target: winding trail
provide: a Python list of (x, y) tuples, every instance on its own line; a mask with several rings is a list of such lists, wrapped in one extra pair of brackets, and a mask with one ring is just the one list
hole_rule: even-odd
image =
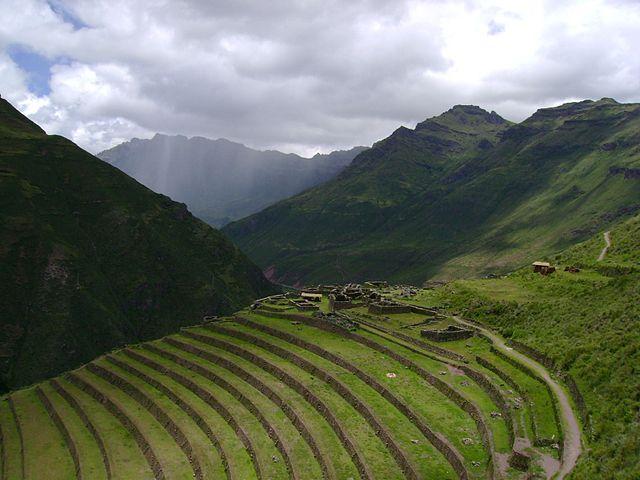
[(610, 231), (606, 231), (603, 235), (604, 236), (605, 246), (602, 250), (598, 257), (597, 261), (602, 261), (611, 245), (610, 235)]
[(474, 323), (468, 322), (458, 316), (452, 317), (458, 322), (481, 332), (491, 339), (495, 347), (505, 354), (529, 367), (545, 381), (554, 393), (559, 405), (564, 439), (563, 446), (563, 453), (559, 470), (554, 478), (560, 480), (566, 476), (573, 470), (582, 451), (581, 433), (577, 417), (571, 406), (568, 396), (562, 386), (552, 378), (548, 370), (542, 365), (534, 360), (507, 346), (502, 338), (491, 331)]

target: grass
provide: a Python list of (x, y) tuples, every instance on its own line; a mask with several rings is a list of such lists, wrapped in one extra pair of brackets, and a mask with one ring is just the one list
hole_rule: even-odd
[(81, 472), (84, 478), (89, 478), (99, 480), (107, 478), (101, 452), (90, 433), (83, 424), (82, 421), (69, 405), (49, 384), (46, 383), (41, 386), (43, 390), (56, 410), (64, 421), (65, 425), (75, 442), (80, 462)]
[(22, 430), (23, 438), (32, 440), (24, 444), (25, 474), (26, 478), (48, 478), (54, 480), (66, 480), (75, 476), (73, 463), (65, 442), (57, 428), (49, 418), (42, 404), (36, 395), (34, 389), (26, 389), (15, 394), (16, 411)]
[[(510, 437), (504, 419), (490, 416), (500, 408), (478, 384), (448, 367), (441, 356), (368, 328), (360, 328), (353, 337), (283, 318), (276, 318), (243, 310), (239, 315), (323, 349), (316, 352), (231, 318), (219, 320), (215, 324), (190, 327), (169, 337), (117, 351), (93, 361), (91, 368), (79, 368), (74, 374), (88, 382), (110, 399), (133, 421), (158, 458), (166, 478), (193, 479), (193, 469), (184, 451), (161, 423), (163, 414), (153, 415), (124, 391), (102, 378), (99, 367), (120, 376), (153, 402), (188, 440), (205, 478), (225, 478), (223, 457), (227, 459), (231, 478), (253, 479), (258, 478), (245, 444), (254, 448), (256, 462), (265, 479), (282, 480), (290, 477), (285, 459), (273, 440), (279, 437), (291, 463), (291, 470), (303, 478), (320, 478), (326, 463), (329, 478), (359, 478), (360, 463), (377, 478), (404, 479), (398, 456), (406, 458), (420, 479), (457, 479), (452, 463), (432, 444), (419, 428), (421, 423), (445, 439), (460, 455), (461, 463), (473, 479), (485, 479), (492, 459), (502, 463), (511, 451)], [(57, 381), (75, 398), (102, 437), (115, 479), (152, 477), (149, 465), (129, 431), (102, 405), (63, 377)], [(106, 478), (98, 444), (70, 405), (47, 382), (41, 386), (58, 411), (78, 449), (82, 472), (89, 478)], [(24, 428), (29, 463), (36, 450), (57, 461), (60, 454), (66, 454), (66, 462), (52, 467), (63, 478), (73, 465), (64, 445), (41, 447), (33, 428)], [(16, 434), (6, 403), (0, 405), (0, 420), (7, 448), (7, 472), (20, 471), (20, 456), (16, 449)], [(461, 394), (484, 419), (494, 440), (485, 445), (478, 426), (469, 412), (431, 384), (432, 377)], [(402, 328), (425, 319), (421, 315), (406, 314), (367, 318), (390, 329), (419, 337), (419, 327)], [(442, 346), (471, 359), (469, 366), (482, 371), (473, 359), (476, 354), (489, 355), (487, 343), (475, 338)], [(281, 405), (293, 410), (318, 446), (319, 459)], [(531, 396), (540, 412), (552, 418), (549, 405), (537, 400), (547, 392), (530, 378)], [(32, 406), (34, 395), (29, 388), (11, 394), (20, 412)], [(42, 407), (32, 415), (32, 423), (53, 425)], [(382, 395), (362, 375), (368, 375), (393, 395), (394, 399)], [(224, 455), (220, 455), (202, 423), (197, 423), (198, 416), (215, 435)], [(527, 379), (508, 364), (500, 365), (525, 385)], [(522, 425), (530, 424), (532, 410), (524, 409), (518, 420)], [(517, 479), (515, 472), (505, 466), (505, 479)], [(300, 366), (288, 355), (293, 354), (309, 364)], [(432, 293), (420, 302), (436, 301), (439, 294)], [(498, 386), (502, 381), (489, 372), (483, 371)], [(352, 458), (348, 440), (354, 443), (356, 456)], [(436, 326), (446, 325), (452, 320), (437, 320)], [(314, 404), (308, 394), (314, 395), (322, 403)], [(268, 389), (259, 387), (252, 379), (262, 382)], [(270, 398), (269, 388), (281, 399)], [(278, 315), (298, 314), (291, 309)], [(347, 313), (363, 315), (363, 309)], [(335, 362), (323, 352), (337, 356)], [(366, 420), (369, 411), (375, 420)]]
[[(637, 327), (640, 316), (640, 276), (637, 269), (640, 265), (640, 246), (637, 235), (640, 218), (636, 216), (611, 228), (612, 247), (602, 262), (595, 261), (604, 244), (601, 231), (588, 241), (549, 258), (560, 269), (554, 275), (544, 277), (524, 269), (512, 273), (507, 278), (482, 281), (456, 281), (443, 288), (425, 293), (420, 300), (431, 305), (442, 305), (499, 330), (504, 336), (521, 342), (542, 352), (562, 370), (574, 378), (585, 400), (590, 420), (586, 434), (588, 447), (573, 476), (577, 479), (603, 478), (634, 479), (640, 477), (640, 437), (638, 423), (640, 407), (638, 366), (640, 362), (640, 338)], [(580, 273), (574, 274), (563, 271), (564, 266), (580, 266)]]
[[(308, 360), (318, 367), (332, 374), (371, 408), (377, 419), (387, 426), (402, 450), (406, 451), (409, 459), (421, 469), (419, 472), (422, 478), (428, 479), (433, 478), (455, 478), (454, 474), (444, 459), (422, 436), (419, 430), (405, 417), (370, 387), (344, 369), (312, 353), (283, 341), (257, 331), (251, 330), (248, 333)], [(247, 332), (247, 328), (232, 323), (231, 329)], [(326, 338), (323, 342), (323, 348), (327, 348), (330, 340)], [(430, 458), (429, 464), (420, 463), (420, 459)], [(396, 392), (394, 385), (384, 385), (389, 388)], [(379, 359), (368, 358), (368, 362)], [(422, 439), (416, 442), (411, 441), (417, 439)]]
[[(319, 397), (340, 419), (345, 429), (354, 440), (367, 461), (372, 471), (378, 472), (386, 478), (402, 478), (394, 461), (385, 447), (375, 434), (371, 427), (362, 418), (359, 413), (322, 380), (311, 375), (292, 364), (280, 361), (276, 355), (265, 351), (245, 342), (233, 340), (234, 343), (251, 352), (256, 353), (263, 358), (277, 364), (283, 370), (297, 378), (301, 378), (306, 387)], [(203, 334), (228, 342), (228, 337), (218, 335), (207, 330), (203, 330)], [(201, 347), (215, 349), (206, 344), (200, 344)]]
[[(469, 463), (476, 460), (486, 464), (487, 458), (477, 434), (475, 424), (461, 409), (445, 396), (414, 373), (387, 356), (369, 349), (337, 335), (322, 331), (322, 347), (345, 358), (382, 383), (423, 416), (429, 425), (447, 436)], [(317, 341), (319, 333), (317, 329), (302, 325), (293, 326), (285, 320), (268, 318), (252, 315), (252, 318), (258, 318), (267, 325), (290, 332), (309, 342)], [(475, 443), (470, 446), (464, 445), (461, 441), (460, 432), (466, 432), (464, 436), (471, 437)], [(432, 372), (437, 374), (442, 370), (442, 366), (429, 365)], [(384, 345), (394, 348), (394, 344), (387, 344), (375, 336), (369, 338)], [(386, 373), (396, 373), (396, 378), (387, 378)], [(408, 359), (411, 352), (407, 351), (405, 355)], [(361, 330), (359, 334), (366, 335)]]

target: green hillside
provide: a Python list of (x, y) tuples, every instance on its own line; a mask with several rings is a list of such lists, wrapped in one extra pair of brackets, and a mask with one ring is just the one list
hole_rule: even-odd
[[(153, 341), (114, 351), (62, 376), (0, 398), (1, 467), (7, 478), (176, 479), (399, 479), (503, 479), (546, 478), (567, 461), (563, 440), (563, 426), (554, 414), (556, 398), (537, 375), (520, 364), (507, 349), (493, 345), (480, 335), (440, 343), (421, 337), (421, 330), (437, 331), (455, 323), (453, 319), (419, 308), (403, 313), (372, 314), (362, 297), (338, 316), (329, 315), (329, 300), (325, 294), (317, 311), (299, 311), (284, 295), (262, 300), (253, 308)], [(520, 469), (510, 466), (515, 448), (527, 459)], [(396, 288), (383, 288), (376, 291), (390, 299), (401, 292)]]
[[(444, 306), (499, 329), (506, 336), (535, 348), (548, 358), (548, 362), (571, 374), (583, 395), (589, 420), (587, 439), (590, 449), (576, 471), (575, 479), (640, 479), (640, 216), (636, 216), (615, 226), (610, 232), (611, 246), (601, 261), (596, 261), (605, 245), (602, 232), (558, 255), (551, 256), (547, 259), (558, 266), (558, 271), (547, 277), (532, 273), (526, 268), (499, 279), (457, 281), (426, 295), (423, 301)], [(579, 273), (564, 272), (566, 266), (581, 268)]]
[(0, 310), (0, 391), (15, 388), (56, 374), (85, 362), (115, 346), (165, 335), (206, 315), (232, 313), (256, 297), (272, 291), (272, 287), (253, 264), (220, 233), (193, 217), (184, 206), (147, 189), (115, 168), (94, 157), (62, 137), (47, 135), (4, 100), (0, 100)]
[(225, 232), (274, 279), (283, 283), (360, 280), (377, 277), (417, 283), (430, 278), (458, 278), (490, 272), (506, 272), (544, 254), (554, 253), (589, 237), (593, 233), (638, 210), (640, 206), (640, 104), (620, 104), (610, 99), (572, 103), (539, 111), (516, 126), (477, 107), (459, 106), (417, 125), (414, 131), (403, 127), (356, 158), (336, 179), (225, 227)]

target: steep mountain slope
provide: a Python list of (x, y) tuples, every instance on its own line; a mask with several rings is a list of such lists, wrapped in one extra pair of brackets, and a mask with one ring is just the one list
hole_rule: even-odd
[(150, 188), (187, 204), (196, 216), (215, 226), (222, 225), (256, 212), (274, 203), (332, 178), (345, 168), (364, 147), (356, 147), (347, 151), (337, 151), (327, 155), (318, 154), (310, 159), (274, 151), (258, 151), (224, 139), (211, 140), (200, 137), (168, 136), (159, 134), (148, 140), (134, 139), (97, 155)]
[(539, 111), (519, 125), (510, 124), (497, 115), (471, 106), (456, 106), (444, 114), (421, 123), (412, 131), (403, 127), (361, 154), (334, 180), (226, 227), (225, 231), (274, 279), (290, 285), (298, 281), (344, 281), (378, 277), (417, 283), (431, 277), (448, 278), (490, 272), (506, 271), (548, 252), (560, 250), (587, 237), (594, 230), (638, 209), (640, 202), (638, 171), (640, 164), (640, 104), (623, 105), (610, 99), (572, 103)]
[(4, 100), (0, 100), (0, 327), (1, 389), (13, 388), (55, 374), (86, 361), (117, 345), (167, 334), (186, 324), (194, 323), (204, 315), (232, 312), (273, 288), (254, 265), (220, 233), (193, 217), (184, 206), (149, 190), (115, 168), (89, 154), (62, 137), (47, 135)]
[[(588, 420), (585, 430), (591, 448), (587, 448), (572, 479), (640, 479), (640, 333), (638, 329), (640, 316), (640, 214), (611, 227), (611, 246), (602, 262), (597, 259), (605, 243), (602, 232), (598, 232), (588, 240), (547, 259), (558, 268), (555, 274), (544, 277), (525, 268), (499, 279), (457, 281), (428, 293), (430, 305), (442, 305), (500, 330), (504, 335), (536, 349), (548, 358), (547, 362), (572, 375), (584, 398), (586, 416)], [(566, 266), (577, 266), (582, 270), (578, 273), (564, 272)]]

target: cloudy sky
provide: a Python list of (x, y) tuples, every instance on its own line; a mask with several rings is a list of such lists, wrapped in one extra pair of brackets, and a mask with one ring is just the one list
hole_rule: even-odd
[(472, 103), (514, 120), (521, 120), (539, 108), (577, 99), (613, 97), (620, 101), (640, 101), (640, 2), (631, 0), (481, 0), (390, 0), (0, 0), (0, 94), (50, 132), (65, 135), (93, 153), (134, 137), (151, 137), (155, 132), (229, 138), (257, 148), (272, 148), (304, 154), (370, 143), (386, 136), (401, 124), (411, 127), (428, 116), (437, 115), (455, 104)]

